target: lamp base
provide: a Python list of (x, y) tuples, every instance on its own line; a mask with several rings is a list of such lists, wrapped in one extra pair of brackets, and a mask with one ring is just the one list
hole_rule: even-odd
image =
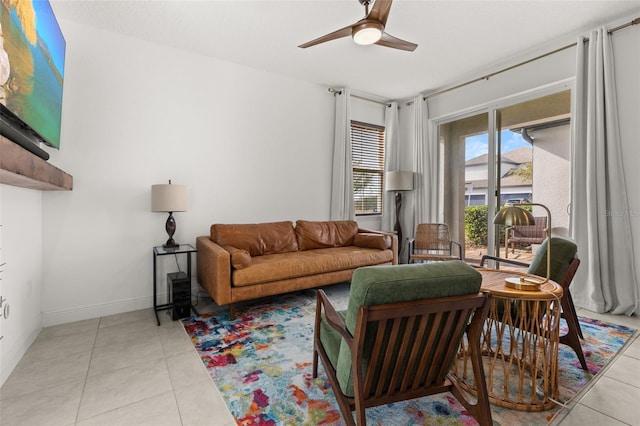
[(181, 245), (177, 243), (172, 239), (163, 244), (163, 248), (168, 249), (178, 248)]
[(395, 195), (396, 213), (396, 220), (394, 230), (396, 232), (398, 241), (398, 251), (402, 250), (403, 239), (402, 241), (403, 236), (402, 229), (400, 222), (400, 215), (402, 204), (402, 195), (400, 191), (397, 191)]
[(173, 238), (176, 228), (176, 223), (171, 211), (169, 215), (165, 224), (165, 229), (169, 237), (168, 241), (162, 246), (166, 249), (179, 247), (179, 244), (176, 243)]
[(543, 282), (523, 277), (510, 277), (505, 279), (505, 286), (509, 288), (526, 291), (539, 291), (542, 283)]

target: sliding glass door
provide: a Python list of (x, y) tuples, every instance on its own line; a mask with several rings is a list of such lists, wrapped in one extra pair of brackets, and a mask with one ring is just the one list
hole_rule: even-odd
[(438, 129), (443, 160), (443, 210), (444, 222), (449, 225), (451, 237), (461, 243), (466, 257), (475, 247), (475, 241), (479, 238), (477, 245), (482, 245), (486, 248), (487, 229), (485, 220), (479, 235), (475, 234), (473, 230), (468, 238), (465, 228), (469, 228), (467, 221), (468, 212), (483, 211), (486, 218), (486, 206), (490, 201), (487, 190), (487, 184), (489, 173), (488, 138), (489, 112), (482, 113), (440, 125)]
[[(549, 95), (497, 108), (491, 108), (486, 111), (438, 125), (444, 168), (444, 205), (443, 214), (445, 222), (449, 224), (453, 237), (463, 244), (466, 260), (472, 263), (478, 262), (481, 256), (488, 253), (504, 256), (506, 254), (504, 229), (496, 229), (491, 220), (500, 207), (507, 204), (538, 203), (546, 205), (551, 211), (555, 233), (564, 233), (568, 231), (570, 186), (570, 90)], [(515, 246), (507, 255), (529, 261), (536, 248), (535, 244)], [(535, 217), (545, 216), (544, 211), (534, 206), (533, 213)]]

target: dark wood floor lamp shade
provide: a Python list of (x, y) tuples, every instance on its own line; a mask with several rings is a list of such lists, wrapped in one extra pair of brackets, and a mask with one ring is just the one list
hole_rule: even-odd
[(184, 185), (174, 185), (169, 179), (169, 184), (162, 184), (152, 185), (151, 208), (152, 212), (165, 212), (169, 214), (165, 225), (165, 229), (169, 237), (163, 247), (168, 248), (174, 248), (180, 246), (172, 239), (176, 229), (176, 223), (172, 212), (183, 212), (188, 210), (188, 188)]

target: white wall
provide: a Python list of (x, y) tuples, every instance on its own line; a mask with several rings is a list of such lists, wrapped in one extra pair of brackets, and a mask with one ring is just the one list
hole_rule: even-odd
[(552, 55), (494, 76), (486, 80), (481, 80), (458, 89), (438, 95), (433, 96), (428, 98), (429, 112), (429, 117), (434, 119), (467, 110), (471, 111), (478, 107), (515, 94), (529, 91), (570, 78), (575, 77), (575, 61), (576, 55), (575, 46)]
[[(0, 263), (5, 262), (0, 283), (0, 295), (3, 299), (3, 308), (0, 314), (0, 385), (4, 382), (38, 334), (42, 326), (42, 219), (42, 192), (0, 184), (0, 217), (2, 226), (0, 244), (1, 252)], [(5, 309), (8, 304), (9, 310)]]
[[(569, 223), (569, 209), (571, 190), (571, 163), (570, 124), (534, 131), (531, 134), (535, 141), (533, 145), (533, 183), (532, 187), (533, 202), (542, 203), (550, 210), (554, 232), (560, 235), (568, 235)], [(534, 207), (534, 216), (547, 216), (541, 207)]]
[[(152, 306), (152, 247), (167, 241), (164, 225), (166, 214), (150, 212), (150, 185), (171, 181), (189, 186), (190, 210), (176, 214), (178, 242), (195, 244), (196, 236), (208, 234), (211, 223), (237, 223), (305, 219), (328, 219), (333, 129), (333, 99), (327, 88), (149, 43), (66, 21), (60, 23), (67, 42), (61, 150), (52, 154), (51, 162), (74, 176), (74, 189), (70, 192), (48, 192), (43, 194), (43, 318), (45, 326)], [(176, 271), (173, 258), (163, 257), (157, 274), (163, 282), (167, 272)]]

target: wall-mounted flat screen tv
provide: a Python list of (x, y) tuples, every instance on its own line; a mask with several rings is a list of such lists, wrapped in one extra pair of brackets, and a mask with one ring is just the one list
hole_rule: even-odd
[(65, 51), (66, 43), (48, 0), (0, 0), (0, 133), (12, 140), (21, 137), (36, 143), (42, 142), (55, 148), (60, 148), (60, 137)]

